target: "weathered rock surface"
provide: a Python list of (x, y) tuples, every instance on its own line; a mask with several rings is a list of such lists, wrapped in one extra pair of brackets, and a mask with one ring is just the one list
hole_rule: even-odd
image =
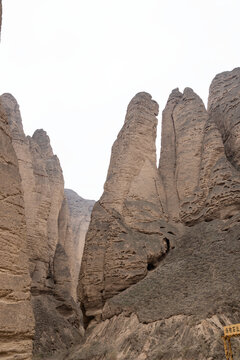
[(240, 182), (239, 174), (227, 159), (225, 154), (223, 142), (219, 131), (217, 125), (206, 110), (202, 101), (191, 89), (187, 88), (182, 95), (178, 90), (174, 90), (170, 96), (166, 107), (163, 113), (162, 142), (161, 154), (159, 166), (159, 175), (162, 180), (166, 197), (166, 212), (170, 220), (187, 224), (192, 224), (204, 219), (223, 218), (236, 214), (239, 210)]
[(74, 256), (72, 274), (72, 280), (71, 278), (73, 284), (74, 298), (76, 298), (76, 291), (78, 283), (78, 280), (83, 251), (84, 246), (85, 242), (85, 237), (89, 226), (91, 214), (95, 201), (93, 200), (86, 200), (81, 197), (74, 191), (69, 189), (65, 189), (64, 191), (68, 206), (69, 210), (69, 225), (71, 229), (72, 237), (72, 243)]
[(203, 359), (222, 359), (224, 355), (223, 344), (221, 338), (224, 324), (236, 323), (239, 321), (240, 313), (238, 302), (239, 273), (240, 227), (240, 216), (236, 215), (228, 220), (214, 220), (210, 222), (201, 222), (192, 227), (186, 227), (185, 232), (178, 240), (176, 246), (161, 263), (142, 280), (121, 293), (106, 301), (103, 311), (103, 322), (87, 330), (85, 340), (80, 345), (80, 350), (76, 349), (67, 359), (71, 360), (130, 359), (153, 360), (166, 359)]
[(45, 354), (66, 348), (78, 341), (83, 331), (81, 324), (81, 312), (73, 297), (76, 291), (72, 279), (75, 257), (71, 228), (69, 224), (70, 220), (67, 201), (64, 196), (64, 182), (61, 168), (58, 158), (53, 154), (49, 138), (44, 130), (37, 130), (32, 137), (26, 137), (23, 130), (19, 107), (15, 99), (9, 94), (4, 94), (0, 98), (10, 125), (13, 146), (17, 155), (22, 187), (23, 189), (26, 220), (27, 242), (27, 250), (30, 264), (29, 268), (32, 280), (31, 288), (33, 309), (36, 322), (34, 344), (34, 354)]
[[(102, 359), (111, 360), (116, 360), (120, 359), (127, 360), (131, 359), (138, 360), (166, 360), (164, 359), (189, 360), (195, 359), (203, 360), (224, 359), (223, 345), (220, 338), (222, 331), (223, 324), (227, 323), (231, 323), (234, 319), (225, 314), (224, 316), (216, 315), (203, 320), (196, 323), (194, 316), (190, 316), (180, 315), (146, 324), (140, 323), (135, 313), (127, 317), (121, 315), (114, 317), (99, 324), (95, 328), (88, 331), (85, 343), (80, 343), (78, 347), (74, 348), (70, 355), (57, 359), (60, 360), (98, 360)], [(234, 354), (239, 354), (236, 350), (236, 343), (233, 347)]]
[(170, 96), (163, 114), (161, 157), (158, 172), (155, 166), (155, 144), (156, 105), (147, 93), (139, 93), (130, 103), (124, 125), (113, 147), (111, 160), (103, 195), (94, 207), (85, 245), (79, 284), (79, 293), (87, 316), (95, 316), (98, 323), (91, 321), (78, 349), (68, 356), (67, 360), (148, 359), (206, 359), (211, 360), (224, 358), (224, 350), (221, 337), (224, 325), (239, 322), (240, 314), (239, 299), (239, 289), (240, 215), (239, 135), (240, 69), (217, 75), (210, 88), (208, 111), (199, 97), (189, 87), (182, 93), (175, 89)]
[(103, 195), (93, 208), (92, 218), (86, 240), (80, 275), (79, 293), (87, 316), (95, 316), (101, 313), (103, 305), (107, 299), (124, 290), (145, 277), (149, 269), (155, 266), (169, 250), (171, 244), (169, 239), (175, 236), (176, 230), (171, 227), (166, 228), (164, 220), (160, 220), (163, 216), (161, 200), (158, 192), (159, 184), (158, 175), (156, 167), (156, 150), (155, 146), (158, 106), (148, 93), (139, 93), (133, 98), (128, 107), (125, 123), (113, 146), (111, 159)]
[(0, 218), (1, 246), (0, 253), (0, 322), (1, 326), (0, 331), (0, 359), (30, 360), (32, 357), (32, 340), (34, 332), (34, 321), (30, 299), (30, 281), (26, 239), (26, 223), (24, 213), (24, 206), (23, 195), (18, 167), (18, 161), (12, 145), (9, 126), (1, 99), (0, 100), (0, 181), (1, 185), (0, 198), (1, 203), (0, 210), (1, 213)]
[(221, 133), (223, 139), (226, 155), (230, 162), (239, 170), (240, 168), (240, 136), (239, 138), (240, 130), (240, 68), (236, 68), (236, 69), (218, 74), (211, 83), (208, 104), (208, 110), (211, 117), (216, 123)]

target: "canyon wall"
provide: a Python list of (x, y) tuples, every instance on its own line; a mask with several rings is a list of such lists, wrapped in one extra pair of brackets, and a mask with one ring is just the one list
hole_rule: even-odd
[(170, 227), (166, 231), (163, 213), (163, 207), (159, 191), (160, 185), (156, 164), (156, 150), (155, 146), (158, 106), (148, 93), (138, 93), (129, 104), (124, 125), (113, 146), (109, 169), (103, 195), (93, 208), (92, 218), (86, 240), (81, 269), (79, 289), (79, 294), (87, 317), (95, 316), (96, 320), (100, 315), (105, 301), (120, 292), (144, 278), (147, 274), (148, 267), (155, 266), (168, 251), (170, 246), (169, 239), (177, 232)]
[(240, 67), (232, 71), (217, 75), (210, 86), (208, 110), (200, 98), (188, 87), (182, 93), (177, 89), (173, 90), (163, 111), (161, 153), (158, 170), (156, 166), (155, 148), (157, 105), (146, 92), (137, 94), (130, 103), (124, 124), (113, 146), (109, 169), (102, 197), (94, 206), (85, 245), (78, 287), (85, 318), (86, 335), (77, 349), (68, 356), (68, 360), (133, 359), (143, 360), (176, 359), (221, 359), (225, 356), (221, 337), (224, 325), (240, 322), (239, 298), (240, 202), (239, 143), (238, 139), (240, 91)]
[[(80, 253), (82, 249), (91, 211), (91, 206), (86, 207), (87, 199), (75, 204), (75, 213), (71, 214), (73, 208), (68, 203), (67, 197), (64, 193), (64, 181), (61, 167), (57, 156), (53, 154), (48, 135), (42, 130), (36, 130), (32, 137), (25, 136), (18, 104), (12, 95), (6, 93), (0, 97), (1, 105), (10, 128), (9, 137), (16, 155), (16, 167), (20, 174), (19, 181), (23, 195), (22, 207), (25, 224), (25, 238), (26, 242), (25, 255), (27, 259), (27, 268), (31, 277), (31, 305), (34, 313), (35, 323), (35, 333), (32, 352), (36, 355), (50, 354), (67, 348), (79, 341), (84, 331), (82, 325), (82, 316), (80, 307), (76, 300), (76, 285), (80, 264), (76, 265), (76, 258), (80, 259)], [(74, 222), (78, 225), (75, 229)], [(30, 292), (27, 299), (30, 300)]]
[(34, 319), (30, 299), (30, 289), (31, 283), (29, 273), (29, 264), (27, 251), (26, 234), (26, 223), (24, 211), (24, 204), (23, 193), (17, 158), (11, 140), (10, 130), (7, 117), (1, 99), (0, 100), (0, 180), (1, 186), (0, 199), (1, 203), (0, 210), (1, 214), (0, 219), (1, 246), (0, 255), (0, 322), (1, 326), (0, 333), (0, 358), (4, 360), (11, 359), (19, 359), (30, 360), (32, 357), (32, 340), (34, 332)]

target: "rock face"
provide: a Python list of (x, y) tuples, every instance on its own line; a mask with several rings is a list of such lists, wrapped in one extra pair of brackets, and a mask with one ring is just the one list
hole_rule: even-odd
[(226, 155), (229, 161), (239, 170), (240, 168), (240, 140), (239, 136), (240, 130), (240, 121), (239, 123), (240, 115), (240, 68), (237, 68), (232, 71), (228, 71), (217, 75), (213, 80), (210, 89), (208, 104), (208, 110), (211, 117), (216, 122), (223, 139)]
[(92, 219), (86, 240), (80, 276), (79, 294), (87, 316), (95, 316), (101, 314), (102, 308), (106, 300), (144, 278), (149, 270), (153, 268), (168, 251), (171, 245), (169, 239), (175, 236), (176, 230), (169, 232), (165, 229), (165, 225), (161, 200), (158, 189), (160, 185), (156, 165), (156, 150), (155, 146), (158, 106), (148, 93), (138, 93), (129, 104), (124, 125), (113, 146), (111, 159), (103, 195), (93, 208)]
[(74, 254), (73, 267), (72, 279), (74, 294), (74, 298), (77, 296), (76, 293), (80, 268), (85, 241), (85, 237), (89, 226), (91, 214), (95, 201), (93, 200), (86, 200), (81, 197), (74, 191), (69, 189), (65, 189), (64, 191), (68, 206), (69, 210), (69, 223), (72, 234), (72, 241)]
[(12, 145), (9, 127), (6, 114), (1, 99), (0, 102), (0, 170), (1, 185), (0, 198), (1, 204), (0, 208), (1, 214), (0, 219), (1, 244), (0, 259), (0, 322), (1, 326), (0, 333), (0, 359), (19, 359), (30, 360), (32, 357), (32, 340), (34, 332), (34, 321), (30, 299), (30, 281), (26, 237), (26, 223), (24, 213), (24, 205), (22, 189), (18, 166), (17, 158)]
[(83, 332), (81, 321), (82, 315), (79, 307), (73, 298), (76, 292), (74, 284), (72, 280), (75, 267), (75, 253), (70, 222), (68, 203), (64, 195), (64, 182), (61, 168), (58, 158), (53, 154), (49, 138), (44, 130), (37, 130), (32, 137), (26, 137), (23, 130), (19, 107), (15, 99), (9, 94), (3, 94), (0, 99), (10, 126), (13, 146), (17, 156), (24, 198), (26, 220), (27, 252), (29, 260), (29, 269), (32, 280), (31, 286), (32, 300), (32, 305), (36, 322), (34, 344), (34, 354), (47, 354), (58, 350), (67, 348), (79, 340)]
[(134, 359), (143, 360), (152, 359), (211, 360), (224, 358), (224, 350), (221, 338), (224, 325), (239, 322), (240, 315), (239, 300), (239, 289), (240, 217), (239, 213), (240, 205), (239, 138), (240, 68), (216, 76), (211, 85), (207, 111), (202, 101), (191, 89), (187, 88), (182, 93), (175, 89), (170, 96), (163, 114), (161, 154), (158, 171), (156, 167), (155, 146), (157, 105), (146, 92), (137, 94), (129, 104), (125, 122), (112, 149), (112, 155), (103, 195), (94, 207), (85, 245), (79, 281), (79, 294), (87, 320), (88, 329), (78, 348), (66, 358), (70, 360)]
[(159, 167), (159, 175), (164, 186), (164, 192), (166, 195), (166, 210), (169, 220), (184, 223), (188, 225), (193, 224), (201, 220), (210, 220), (214, 218), (226, 218), (239, 212), (240, 183), (239, 180), (239, 174), (227, 159), (225, 153), (224, 145), (218, 127), (218, 125), (206, 110), (202, 101), (191, 89), (187, 88), (182, 95), (178, 90), (174, 90), (170, 96), (166, 107), (163, 113), (162, 140), (162, 146)]

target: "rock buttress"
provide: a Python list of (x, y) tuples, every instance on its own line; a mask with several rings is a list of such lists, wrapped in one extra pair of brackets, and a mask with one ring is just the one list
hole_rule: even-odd
[(73, 297), (74, 292), (71, 274), (75, 255), (72, 246), (72, 236), (68, 222), (70, 221), (68, 207), (64, 194), (64, 182), (61, 168), (58, 158), (54, 155), (46, 132), (42, 130), (36, 130), (32, 137), (24, 135), (19, 107), (15, 99), (9, 94), (5, 94), (0, 97), (10, 125), (13, 146), (17, 155), (24, 197), (27, 231), (27, 249), (29, 260), (29, 267), (32, 280), (31, 288), (32, 298), (32, 305), (36, 322), (34, 344), (34, 355), (49, 354), (68, 347), (79, 340), (82, 333), (81, 318), (81, 312)]
[(145, 277), (148, 271), (155, 267), (163, 256), (168, 252), (170, 246), (169, 237), (174, 236), (173, 232), (166, 237), (167, 230), (163, 218), (163, 209), (161, 199), (158, 190), (160, 186), (156, 165), (156, 150), (155, 146), (158, 106), (148, 93), (139, 93), (133, 98), (128, 107), (124, 125), (119, 134), (112, 148), (112, 153), (106, 182), (104, 188), (104, 193), (93, 209), (91, 221), (86, 240), (80, 274), (79, 289), (79, 295), (85, 309), (87, 316), (98, 316), (106, 300), (117, 294)]
[(0, 198), (1, 204), (0, 209), (1, 213), (0, 218), (1, 245), (0, 254), (0, 322), (1, 326), (0, 333), (0, 359), (21, 359), (28, 360), (32, 359), (32, 340), (34, 333), (34, 319), (31, 306), (30, 293), (30, 281), (26, 239), (26, 225), (23, 196), (17, 158), (12, 145), (9, 126), (4, 108), (0, 99), (0, 175), (1, 191)]
[(170, 96), (163, 114), (162, 131), (162, 139), (161, 154), (159, 166), (159, 175), (162, 180), (166, 202), (166, 207), (165, 212), (170, 221), (183, 223), (187, 225), (191, 225), (204, 219), (207, 221), (216, 218), (225, 218), (239, 211), (240, 189), (240, 181), (239, 174), (233, 166), (228, 160), (225, 154), (223, 141), (219, 130), (213, 118), (208, 114), (202, 101), (191, 89), (186, 88), (182, 95), (178, 90), (174, 90)]
[[(224, 358), (224, 349), (221, 340), (224, 325), (239, 322), (240, 314), (239, 303), (239, 256), (240, 244), (239, 240), (240, 178), (238, 168), (238, 105), (240, 101), (239, 84), (239, 69), (234, 70), (217, 76), (211, 85), (208, 112), (200, 98), (190, 89), (185, 89), (182, 95), (177, 89), (171, 95), (163, 115), (162, 146), (159, 170), (159, 184), (158, 191), (161, 201), (161, 210), (157, 215), (169, 233), (175, 232), (174, 227), (179, 229), (174, 245), (166, 256), (142, 278), (137, 278), (122, 291), (108, 293), (110, 298), (101, 299), (104, 305), (101, 315), (102, 321), (90, 330), (81, 345), (81, 349), (70, 355), (69, 360), (78, 359), (80, 354), (82, 360), (118, 358), (122, 360), (133, 359), (160, 359), (191, 360), (197, 358), (201, 360), (220, 359)], [(131, 276), (131, 270), (126, 261), (120, 265), (111, 251), (113, 262), (109, 260), (108, 245), (119, 239), (119, 232), (130, 234), (130, 230), (138, 228), (142, 214), (148, 220), (141, 208), (133, 206), (132, 219), (125, 210), (129, 192), (113, 191), (107, 198), (112, 207), (116, 210), (114, 218), (110, 209), (104, 204), (110, 223), (104, 223), (106, 217), (100, 208), (101, 202), (95, 205), (87, 238), (93, 242), (89, 245), (87, 240), (84, 256), (89, 252), (90, 254), (83, 265), (80, 284), (87, 311), (99, 309), (99, 297), (96, 288), (103, 293), (107, 289), (105, 277), (110, 270), (101, 264), (105, 262), (113, 267), (118, 266), (119, 273), (115, 272), (116, 278), (121, 282), (122, 266), (125, 270), (126, 277)], [(108, 176), (118, 190), (119, 183), (115, 180), (119, 173), (123, 184), (127, 182), (129, 172), (122, 171), (121, 153), (127, 156), (119, 145), (120, 174), (112, 159)], [(124, 254), (132, 255), (140, 241), (131, 232), (128, 251), (124, 250)], [(149, 172), (148, 170), (137, 185), (138, 193), (142, 193)], [(87, 287), (87, 281), (93, 278), (92, 270), (95, 265), (99, 275), (95, 274), (95, 288)], [(114, 195), (118, 201), (116, 207), (113, 200)], [(125, 143), (125, 148), (129, 147), (129, 139)], [(116, 197), (120, 192), (123, 199)], [(112, 190), (105, 186), (105, 192)], [(143, 145), (143, 154), (147, 153)], [(149, 238), (144, 231), (145, 238)], [(111, 281), (114, 286), (116, 280)]]
[(240, 106), (240, 68), (235, 68), (234, 70), (221, 73), (216, 76), (211, 83), (208, 104), (208, 110), (211, 117), (214, 120), (218, 127), (222, 136), (226, 155), (230, 162), (240, 171)]

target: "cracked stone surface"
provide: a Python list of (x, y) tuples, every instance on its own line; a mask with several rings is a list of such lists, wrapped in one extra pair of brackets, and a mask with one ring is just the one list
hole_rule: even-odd
[[(239, 135), (240, 68), (217, 75), (211, 84), (207, 110), (197, 94), (188, 87), (182, 93), (177, 89), (173, 90), (163, 111), (160, 167), (156, 169), (155, 147), (156, 105), (146, 93), (137, 94), (128, 107), (125, 123), (114, 144), (107, 178), (101, 199), (95, 204), (85, 246), (79, 284), (79, 295), (82, 302), (87, 326), (86, 334), (77, 348), (68, 355), (67, 360), (105, 360), (112, 359), (125, 360), (129, 359), (146, 360), (159, 359), (190, 360), (197, 358), (204, 360), (222, 359), (225, 355), (221, 337), (224, 325), (238, 323), (240, 318), (239, 291), (240, 216)], [(238, 341), (233, 349), (238, 356)]]
[(86, 240), (80, 273), (79, 294), (87, 316), (91, 316), (100, 314), (105, 301), (120, 292), (144, 278), (148, 271), (148, 263), (157, 263), (161, 257), (167, 253), (169, 246), (168, 240), (176, 235), (176, 230), (170, 226), (166, 227), (163, 218), (161, 199), (157, 190), (160, 187), (156, 165), (156, 150), (155, 146), (158, 106), (148, 93), (139, 93), (133, 98), (128, 107), (124, 124), (113, 146), (109, 169), (103, 195), (93, 208), (92, 218)]
[(69, 212), (69, 225), (71, 230), (72, 236), (72, 243), (74, 254), (72, 274), (73, 289), (74, 293), (74, 298), (78, 297), (77, 296), (76, 291), (77, 290), (78, 280), (83, 251), (85, 243), (85, 237), (89, 226), (91, 214), (95, 201), (93, 200), (87, 200), (80, 197), (75, 191), (68, 189), (63, 190), (68, 204)]
[(23, 192), (26, 225), (27, 253), (29, 261), (29, 271), (32, 279), (31, 284), (32, 304), (35, 320), (35, 333), (33, 350), (34, 354), (49, 354), (61, 349), (65, 349), (79, 340), (83, 333), (81, 309), (76, 302), (76, 290), (72, 280), (75, 263), (75, 253), (70, 222), (69, 208), (64, 193), (64, 182), (61, 167), (57, 156), (53, 154), (49, 138), (44, 130), (36, 130), (32, 137), (25, 136), (18, 104), (12, 95), (4, 94), (0, 98), (3, 107), (10, 127), (13, 147), (16, 153)]
[(32, 340), (34, 333), (34, 319), (30, 299), (30, 284), (29, 268), (26, 239), (26, 222), (24, 212), (24, 205), (23, 194), (17, 159), (12, 143), (6, 114), (0, 98), (0, 181), (1, 185), (0, 198), (0, 228), (1, 238), (0, 261), (0, 322), (1, 326), (0, 331), (0, 359), (7, 359), (28, 360), (32, 359)]

